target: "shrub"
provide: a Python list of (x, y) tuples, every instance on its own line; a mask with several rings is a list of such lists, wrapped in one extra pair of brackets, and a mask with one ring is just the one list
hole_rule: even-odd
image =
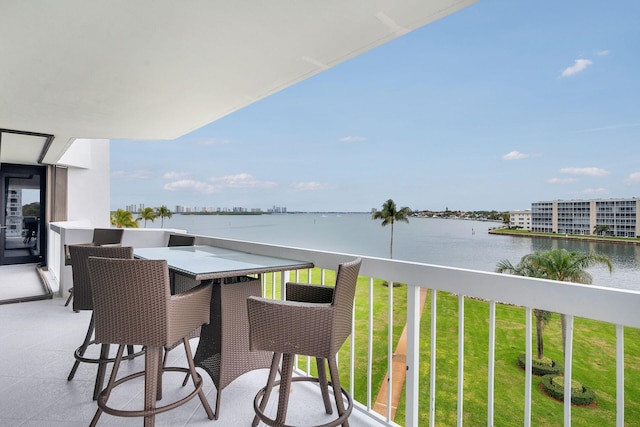
[[(533, 357), (532, 360), (532, 371), (533, 375), (539, 376), (548, 375), (552, 374), (556, 376), (564, 371), (563, 366), (558, 362), (554, 360), (547, 357), (540, 359)], [(523, 369), (527, 368), (526, 367), (526, 353), (521, 353), (518, 358), (518, 366)]]
[[(564, 378), (557, 375), (552, 374), (543, 376), (540, 383), (545, 393), (551, 397), (564, 402)], [(576, 381), (572, 381), (571, 403), (580, 406), (588, 406), (595, 402), (596, 398), (595, 393), (591, 389)]]

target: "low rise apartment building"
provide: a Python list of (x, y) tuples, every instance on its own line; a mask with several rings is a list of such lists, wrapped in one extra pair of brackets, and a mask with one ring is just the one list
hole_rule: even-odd
[(530, 231), (532, 231), (531, 221), (532, 215), (531, 210), (515, 210), (509, 212), (510, 220), (509, 224), (510, 228), (518, 228)]
[(570, 234), (593, 235), (596, 227), (602, 225), (607, 226), (608, 230), (605, 234), (609, 236), (624, 237), (638, 237), (640, 220), (640, 199), (636, 198), (624, 199), (564, 200), (533, 202), (531, 212), (531, 231), (564, 234)]

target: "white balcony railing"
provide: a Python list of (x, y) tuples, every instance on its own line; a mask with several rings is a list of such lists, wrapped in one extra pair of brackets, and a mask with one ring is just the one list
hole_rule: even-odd
[[(625, 425), (625, 390), (625, 327), (640, 328), (640, 292), (552, 281), (362, 256), (361, 276), (368, 278), (368, 302), (357, 301), (357, 306), (366, 308), (353, 315), (360, 317), (349, 341), (347, 358), (341, 352), (340, 371), (348, 373), (349, 392), (357, 399), (357, 410), (370, 415), (372, 420), (388, 425), (404, 424), (408, 426), (429, 425), (452, 425), (439, 420), (436, 396), (444, 392), (437, 373), (439, 345), (451, 345), (453, 339), (457, 344), (457, 360), (448, 362), (457, 364), (456, 393), (456, 423), (463, 426), (465, 418), (465, 403), (472, 397), (465, 395), (465, 378), (475, 381), (476, 374), (465, 365), (465, 344), (474, 334), (475, 322), (482, 322), (488, 330), (486, 366), (480, 370), (486, 373), (486, 397), (480, 406), (486, 413), (486, 424), (492, 426), (498, 401), (523, 407), (513, 425), (536, 425), (532, 408), (532, 386), (534, 382), (530, 369), (524, 375), (522, 398), (496, 393), (495, 379), (500, 368), (496, 366), (496, 337), (502, 330), (496, 315), (496, 308), (510, 307), (523, 311), (525, 325), (524, 342), (511, 342), (511, 347), (526, 350), (527, 366), (531, 366), (533, 349), (532, 310), (536, 309), (565, 314), (568, 321), (565, 357), (565, 395), (570, 395), (573, 353), (573, 318), (583, 318), (604, 322), (615, 330), (615, 374), (609, 381), (615, 388), (611, 411), (617, 427)], [(404, 419), (391, 420), (391, 393), (388, 393), (386, 413), (378, 414), (373, 411), (373, 399), (381, 385), (372, 383), (374, 365), (379, 366), (379, 353), (374, 354), (373, 346), (378, 344), (374, 337), (374, 329), (382, 321), (395, 326), (406, 321), (406, 377), (404, 405), (400, 410), (406, 415)], [(260, 254), (310, 261), (324, 274), (328, 270), (334, 271), (340, 262), (350, 259), (355, 255), (199, 236), (196, 244), (206, 244)], [(407, 285), (402, 292), (402, 304), (406, 290), (406, 306), (394, 310), (394, 295), (402, 288), (387, 287), (382, 302), (387, 313), (386, 319), (374, 318), (374, 306), (380, 305), (380, 294), (374, 291), (374, 279)], [(382, 358), (390, 377), (388, 383), (393, 384), (394, 330), (388, 327), (386, 351)], [(466, 319), (465, 306), (475, 300), (487, 301), (486, 319)], [(280, 285), (287, 280), (297, 280), (297, 273), (292, 272), (263, 281), (265, 292), (275, 296)], [(444, 297), (457, 299), (457, 313), (440, 313), (438, 304)], [(128, 244), (139, 247), (149, 244), (149, 238), (128, 229)], [(437, 334), (439, 322), (452, 321), (457, 324), (457, 336)], [(429, 289), (429, 318), (423, 319), (420, 313), (420, 296), (423, 289)], [(566, 427), (572, 424), (572, 408), (569, 399), (565, 399), (562, 421)], [(51, 228), (49, 241), (61, 245), (66, 244), (55, 229)], [(420, 372), (422, 354), (429, 354), (428, 372)], [(637, 353), (627, 369), (640, 370)], [(406, 319), (394, 319), (394, 313), (405, 311)], [(427, 393), (429, 404), (421, 403), (420, 396)], [(63, 251), (49, 251), (53, 258)], [(154, 241), (163, 241), (164, 237), (155, 236)], [(49, 258), (51, 262), (59, 264), (59, 260)], [(310, 366), (302, 361), (301, 366)]]

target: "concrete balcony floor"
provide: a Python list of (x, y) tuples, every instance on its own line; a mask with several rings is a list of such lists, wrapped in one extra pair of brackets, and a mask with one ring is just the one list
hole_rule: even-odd
[[(36, 426), (88, 426), (98, 406), (92, 397), (97, 365), (81, 363), (73, 381), (66, 380), (74, 361), (73, 352), (83, 339), (90, 320), (91, 312), (74, 313), (70, 307), (64, 307), (65, 298), (58, 298), (14, 304), (0, 305), (0, 337), (2, 344), (0, 355), (0, 425), (29, 427)], [(248, 372), (222, 391), (221, 412), (218, 420), (209, 420), (197, 397), (185, 405), (156, 417), (156, 426), (250, 426), (253, 416), (253, 399), (257, 391), (265, 384), (268, 371), (264, 369)], [(328, 421), (316, 386), (305, 383), (296, 383), (291, 394), (287, 423), (298, 425), (322, 424)], [(136, 379), (113, 392), (110, 402), (121, 409), (141, 409), (143, 394), (143, 379)], [(185, 394), (189, 390), (180, 386), (184, 375), (176, 373), (168, 373), (163, 376), (164, 383), (162, 404)], [(142, 418), (120, 418), (102, 414), (98, 425), (142, 425)], [(143, 369), (144, 357), (129, 361), (123, 361), (118, 377)], [(216, 390), (208, 375), (199, 369), (204, 381), (204, 388), (211, 407), (215, 407)], [(350, 419), (351, 426), (371, 426), (376, 421), (355, 409)], [(169, 353), (169, 366), (187, 366), (183, 349), (178, 347)], [(269, 402), (268, 413), (275, 414), (277, 391)], [(194, 351), (198, 339), (190, 341)]]

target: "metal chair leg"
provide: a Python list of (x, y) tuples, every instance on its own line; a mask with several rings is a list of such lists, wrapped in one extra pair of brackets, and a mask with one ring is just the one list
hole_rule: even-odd
[(333, 412), (330, 401), (328, 389), (328, 384), (327, 380), (325, 363), (325, 359), (321, 358), (316, 358), (317, 369), (319, 382), (322, 396), (325, 407), (326, 414), (332, 414)]
[[(283, 353), (274, 353), (267, 383), (265, 389), (265, 393), (262, 398), (260, 402), (259, 407), (260, 412), (264, 412), (272, 390), (274, 385), (276, 373), (278, 372), (278, 367), (282, 354)], [(256, 427), (260, 421), (259, 417), (256, 414), (252, 422), (252, 427)]]
[[(84, 340), (82, 345), (78, 349), (80, 356), (83, 356), (89, 344), (90, 344), (94, 329), (94, 317), (92, 312), (90, 323)], [(79, 365), (80, 361), (76, 359), (69, 375), (68, 376), (68, 381), (71, 381), (74, 377)]]
[[(328, 362), (332, 385), (337, 409), (339, 416), (341, 416), (345, 413), (345, 409), (343, 399), (342, 390), (340, 384), (339, 375), (336, 361), (335, 356), (329, 358)], [(345, 420), (342, 426), (345, 427), (349, 427), (348, 420)]]
[[(93, 400), (96, 400), (98, 395), (102, 389), (104, 382), (105, 375), (106, 371), (106, 362), (102, 362), (98, 364), (98, 369), (95, 383), (94, 387)], [(100, 359), (107, 359), (109, 355), (110, 344), (101, 344)]]
[[(109, 399), (110, 394), (115, 382), (117, 374), (124, 350), (125, 345), (119, 345), (116, 357), (109, 381), (105, 390), (105, 401)], [(90, 424), (90, 427), (95, 427), (103, 411), (99, 404), (98, 408)]]
[(64, 305), (66, 307), (68, 306), (71, 301), (73, 297), (73, 288), (70, 288), (69, 291), (69, 295)]

